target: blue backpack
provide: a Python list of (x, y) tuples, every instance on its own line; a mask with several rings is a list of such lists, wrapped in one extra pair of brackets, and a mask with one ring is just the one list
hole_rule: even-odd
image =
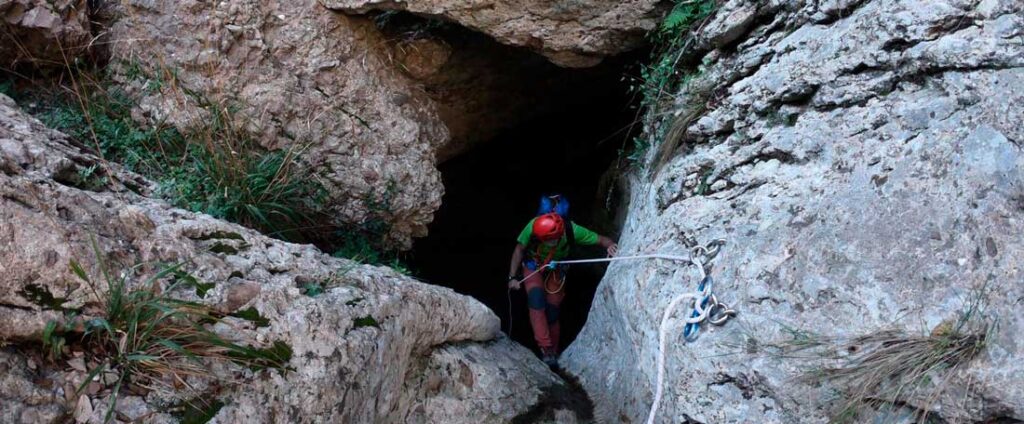
[(569, 202), (567, 198), (560, 194), (543, 195), (540, 199), (540, 205), (538, 209), (537, 216), (554, 212), (561, 216), (565, 223), (566, 227), (566, 235), (569, 247), (571, 252), (575, 249), (576, 243), (572, 222), (569, 217)]

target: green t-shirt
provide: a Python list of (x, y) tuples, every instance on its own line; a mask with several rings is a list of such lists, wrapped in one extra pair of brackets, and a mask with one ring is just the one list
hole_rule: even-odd
[[(522, 245), (532, 247), (526, 254), (537, 260), (543, 261), (550, 252), (551, 247), (543, 243), (535, 243), (536, 246), (530, 246), (530, 242), (532, 237), (532, 229), (535, 218), (530, 220), (517, 238), (518, 243)], [(579, 245), (593, 245), (598, 244), (599, 238), (598, 234), (582, 226), (572, 223), (576, 243)], [(556, 249), (551, 260), (561, 260), (568, 256), (569, 252), (569, 245), (567, 237), (563, 235), (555, 248)]]

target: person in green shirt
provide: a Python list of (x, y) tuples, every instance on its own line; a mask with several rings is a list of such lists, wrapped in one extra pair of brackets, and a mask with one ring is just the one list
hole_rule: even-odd
[[(527, 302), (533, 335), (542, 353), (542, 360), (554, 369), (558, 364), (560, 327), (559, 322), (559, 308), (565, 296), (564, 285), (565, 277), (564, 270), (546, 268), (550, 262), (565, 259), (569, 254), (573, 244), (586, 245), (599, 245), (605, 248), (609, 256), (614, 256), (617, 252), (618, 246), (613, 240), (569, 221), (572, 233), (568, 236), (565, 219), (557, 213), (551, 212), (532, 219), (524, 228), (517, 239), (517, 244), (512, 254), (508, 282), (508, 288), (517, 290), (525, 283), (527, 294)], [(525, 278), (522, 282), (518, 276), (520, 271)], [(574, 244), (569, 238), (574, 238)]]

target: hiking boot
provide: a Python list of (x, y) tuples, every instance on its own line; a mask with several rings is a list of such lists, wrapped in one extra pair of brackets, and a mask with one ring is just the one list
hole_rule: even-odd
[(551, 370), (554, 371), (559, 369), (558, 356), (551, 354), (545, 354), (542, 358), (543, 362), (548, 365)]

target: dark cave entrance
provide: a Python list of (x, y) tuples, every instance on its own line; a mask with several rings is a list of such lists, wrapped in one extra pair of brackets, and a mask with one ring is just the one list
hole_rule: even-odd
[[(506, 289), (506, 279), (515, 238), (536, 212), (540, 195), (556, 191), (570, 198), (572, 219), (577, 223), (609, 237), (617, 238), (621, 192), (616, 186), (618, 171), (624, 164), (619, 160), (620, 151), (640, 128), (631, 124), (637, 118), (625, 76), (628, 64), (635, 63), (636, 57), (624, 57), (609, 61), (596, 69), (571, 71), (579, 84), (572, 94), (550, 100), (554, 104), (544, 106), (545, 112), (502, 132), (488, 141), (439, 165), (446, 191), (427, 236), (415, 242), (409, 261), (417, 276), (428, 282), (446, 286), (482, 301), (501, 317), (503, 332), (509, 329), (509, 302)], [(568, 269), (567, 295), (561, 309), (561, 345), (564, 350), (575, 338), (584, 324), (597, 286), (605, 271), (603, 265), (578, 265)], [(512, 339), (537, 351), (529, 323), (524, 290), (512, 291), (511, 301)], [(599, 257), (605, 254), (599, 246), (578, 246), (573, 258)]]

